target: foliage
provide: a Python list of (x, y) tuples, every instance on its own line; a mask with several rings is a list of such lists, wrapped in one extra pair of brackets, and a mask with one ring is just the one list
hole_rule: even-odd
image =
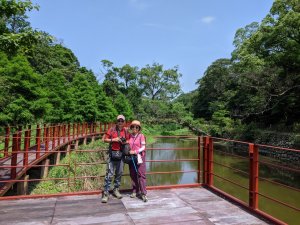
[(162, 65), (153, 62), (152, 66), (148, 65), (147, 64), (145, 68), (141, 68), (139, 81), (141, 85), (144, 95), (148, 97), (152, 100), (157, 100), (172, 99), (176, 97), (180, 93), (181, 89), (180, 88), (179, 79), (181, 75), (178, 71), (178, 66), (171, 69), (164, 70)]
[(53, 70), (45, 74), (42, 79), (43, 87), (47, 96), (48, 101), (47, 102), (50, 106), (49, 112), (44, 117), (45, 122), (51, 122), (58, 123), (68, 121), (70, 121), (73, 115), (75, 106), (72, 100), (71, 95), (70, 86), (67, 82), (62, 71), (58, 69), (53, 69)]
[[(291, 129), (293, 123), (299, 123), (300, 108), (298, 103), (300, 100), (299, 87), (300, 89), (300, 38), (299, 27), (300, 15), (299, 0), (276, 0), (269, 12), (261, 23), (254, 22), (246, 26), (237, 30), (233, 43), (235, 47), (231, 59), (219, 59), (212, 63), (207, 69), (204, 75), (198, 82), (199, 84), (196, 95), (192, 99), (192, 110), (196, 118), (203, 118), (212, 124), (212, 133), (224, 136), (226, 132), (235, 135), (234, 127), (239, 130), (248, 134), (255, 130), (251, 124), (259, 124), (265, 127), (273, 126), (277, 124), (283, 124)], [(254, 135), (245, 135), (244, 138), (252, 139)]]
[(0, 3), (0, 50), (4, 51), (10, 55), (14, 55), (18, 52), (26, 53), (30, 47), (40, 39), (40, 33), (31, 29), (27, 20), (26, 22), (27, 17), (26, 12), (40, 8), (36, 5), (33, 5), (30, 0), (21, 1), (11, 0), (1, 0)]
[(2, 119), (1, 123), (4, 124), (8, 123), (13, 124), (24, 124), (32, 122), (37, 120), (43, 117), (47, 111), (47, 107), (49, 107), (45, 104), (45, 95), (41, 86), (41, 79), (38, 74), (34, 73), (27, 60), (24, 56), (18, 55), (9, 60), (5, 53), (0, 53), (0, 80), (5, 81), (5, 88), (2, 92), (6, 95), (2, 97), (4, 100), (1, 104), (0, 118)]

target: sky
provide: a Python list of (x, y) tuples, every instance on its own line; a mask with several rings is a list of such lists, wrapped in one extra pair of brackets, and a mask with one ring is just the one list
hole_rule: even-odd
[(162, 64), (165, 70), (178, 66), (181, 75), (180, 82), (182, 90), (186, 93), (194, 90), (199, 86), (195, 83), (203, 76), (206, 69), (216, 60), (222, 58), (230, 58), (231, 53), (234, 49), (233, 43), (235, 32), (253, 22), (260, 22), (268, 14), (274, 0), (136, 0), (31, 0), (40, 6), (39, 10), (28, 13), (30, 25), (35, 29), (49, 33), (62, 42), (64, 46), (72, 50), (78, 59), (81, 65), (93, 71), (101, 83), (104, 78), (100, 61), (105, 59), (113, 62), (115, 67), (120, 67), (126, 64), (140, 68), (157, 63)]

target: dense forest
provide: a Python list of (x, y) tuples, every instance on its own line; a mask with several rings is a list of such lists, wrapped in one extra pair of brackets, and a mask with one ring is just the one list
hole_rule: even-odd
[(290, 132), (300, 132), (300, 124), (300, 0), (276, 0), (268, 13), (262, 21), (252, 23), (237, 30), (233, 43), (235, 47), (230, 58), (217, 59), (207, 69), (197, 82), (198, 88), (190, 93), (182, 93), (179, 80), (181, 76), (178, 65), (168, 69), (157, 62), (146, 65), (142, 68), (127, 64), (118, 68), (108, 59), (98, 60), (104, 80), (100, 83), (93, 71), (81, 66), (74, 53), (46, 31), (38, 31), (31, 27), (26, 12), (33, 10), (38, 10), (39, 6), (35, 5), (29, 0), (0, 0), (0, 124), (13, 126), (34, 123), (90, 122), (97, 121), (106, 122), (114, 120), (117, 114), (122, 113), (129, 119), (139, 119), (146, 123), (175, 123), (187, 126), (197, 131), (217, 136), (227, 136), (251, 140), (250, 136), (236, 134), (249, 134), (257, 129), (269, 129)]

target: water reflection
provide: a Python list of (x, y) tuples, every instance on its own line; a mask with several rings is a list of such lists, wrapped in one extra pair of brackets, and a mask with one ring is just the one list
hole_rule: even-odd
[[(161, 138), (163, 139), (158, 139), (158, 141), (150, 146), (150, 148), (172, 149), (181, 148), (194, 148), (190, 150), (152, 150), (147, 152), (147, 160), (167, 160), (186, 159), (190, 159), (197, 158), (197, 139), (171, 138)], [(167, 174), (155, 174), (147, 176), (149, 185), (161, 185), (178, 184), (182, 184), (195, 183), (197, 180), (197, 173), (193, 172), (186, 173), (182, 172), (177, 173)], [(179, 171), (188, 171), (197, 169), (197, 161), (182, 161), (180, 162), (151, 162), (147, 163), (147, 171), (156, 172)]]
[[(146, 154), (146, 160), (165, 160), (188, 159), (197, 159), (197, 139), (177, 138), (158, 138), (156, 143), (147, 146), (147, 148), (154, 148), (159, 150), (148, 150)], [(157, 174), (147, 174), (147, 185), (150, 186), (166, 185), (179, 184), (188, 184), (197, 182), (197, 172), (187, 172), (189, 173), (177, 172), (179, 173)], [(159, 172), (182, 171), (186, 171), (197, 170), (197, 161), (181, 161), (179, 162), (147, 162), (146, 165), (147, 172)], [(194, 148), (189, 150), (161, 150), (166, 149), (187, 148)], [(126, 185), (130, 184), (129, 178), (124, 178), (124, 184)]]

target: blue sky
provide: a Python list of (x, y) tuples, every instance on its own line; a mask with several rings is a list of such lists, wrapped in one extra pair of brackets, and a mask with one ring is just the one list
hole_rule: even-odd
[(101, 60), (106, 59), (112, 61), (114, 65), (120, 67), (127, 64), (141, 68), (148, 64), (156, 62), (163, 65), (166, 70), (177, 65), (182, 76), (180, 81), (183, 92), (189, 92), (197, 88), (196, 81), (201, 78), (209, 65), (219, 58), (229, 58), (233, 48), (232, 42), (237, 29), (244, 27), (254, 21), (259, 22), (266, 16), (272, 6), (273, 0), (136, 0), (32, 0), (40, 6), (40, 10), (29, 13), (29, 20), (33, 28), (47, 32), (62, 41), (64, 45), (72, 50), (79, 60), (80, 65), (92, 70), (102, 82), (104, 77), (101, 71)]

